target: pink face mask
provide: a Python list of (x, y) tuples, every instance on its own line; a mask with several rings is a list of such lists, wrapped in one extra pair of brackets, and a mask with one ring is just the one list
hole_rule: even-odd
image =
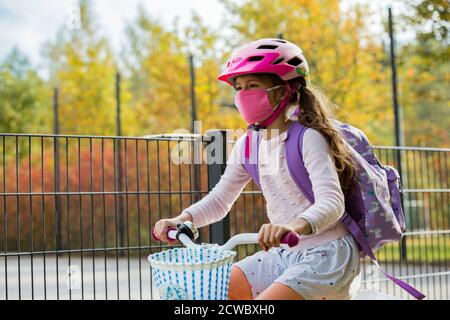
[(260, 89), (240, 90), (235, 94), (235, 104), (244, 120), (249, 124), (259, 123), (268, 118), (280, 105), (283, 101), (280, 102), (274, 109), (271, 104), (268, 97), (267, 91), (271, 91), (284, 86), (282, 85), (278, 85), (267, 89), (263, 88)]

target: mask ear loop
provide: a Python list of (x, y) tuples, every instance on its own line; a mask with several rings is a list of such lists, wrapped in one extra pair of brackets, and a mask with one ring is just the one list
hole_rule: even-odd
[(279, 85), (269, 88), (267, 88), (266, 91), (272, 91), (279, 88), (284, 87), (284, 85)]
[(300, 83), (297, 89), (297, 95), (296, 104), (288, 108), (285, 115), (285, 122), (289, 121), (287, 120), (298, 121), (300, 112), (300, 99), (302, 88), (304, 87), (303, 83)]
[(266, 91), (272, 91), (278, 89), (278, 88), (287, 87), (285, 94), (285, 96), (283, 98), (274, 110), (285, 100), (287, 99), (291, 92), (291, 87), (289, 85), (285, 84), (282, 85), (279, 85), (266, 89)]
[(281, 100), (273, 110), (273, 111), (270, 117), (265, 120), (260, 124), (263, 126), (260, 126), (261, 128), (266, 127), (274, 121), (279, 115), (287, 106), (289, 102), (289, 98), (291, 93), (291, 87), (288, 85), (280, 85), (280, 87), (282, 87), (286, 86), (287, 90), (286, 96)]

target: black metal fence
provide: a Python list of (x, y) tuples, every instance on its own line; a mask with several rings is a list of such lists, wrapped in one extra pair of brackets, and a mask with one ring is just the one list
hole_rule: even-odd
[[(225, 136), (225, 130), (201, 135), (163, 135), (139, 138), (135, 137), (10, 134), (0, 134), (0, 299), (156, 299), (147, 255), (169, 247), (151, 239), (151, 229), (157, 220), (177, 215), (186, 207), (202, 198), (219, 180), (225, 168), (224, 164), (208, 164), (201, 160), (231, 149), (234, 141), (216, 138)], [(429, 299), (449, 299), (450, 215), (448, 176), (450, 149), (377, 147), (376, 151), (382, 161), (398, 167), (398, 159), (402, 159), (404, 195), (403, 199), (408, 229), (403, 241), (385, 246), (376, 254), (385, 270), (407, 281), (426, 294)], [(249, 182), (225, 219), (201, 230), (199, 241), (222, 243), (231, 235), (243, 232), (258, 232), (261, 224), (268, 222), (263, 195)], [(380, 275), (368, 262), (364, 260), (363, 269), (364, 285), (403, 298), (410, 298), (407, 294)], [(260, 250), (258, 244), (237, 247), (237, 261)]]

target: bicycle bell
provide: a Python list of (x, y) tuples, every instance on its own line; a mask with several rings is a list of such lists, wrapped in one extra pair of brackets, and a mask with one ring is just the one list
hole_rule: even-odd
[(193, 241), (197, 239), (199, 235), (199, 233), (197, 229), (192, 222), (188, 221), (183, 222), (185, 223), (178, 223), (177, 225), (178, 231), (176, 235), (176, 237), (179, 241), (179, 236), (180, 234), (184, 234), (186, 235)]

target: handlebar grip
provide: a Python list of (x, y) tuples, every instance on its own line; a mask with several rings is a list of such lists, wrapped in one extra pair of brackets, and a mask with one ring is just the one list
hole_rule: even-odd
[[(152, 231), (152, 235), (155, 240), (160, 241), (162, 241), (156, 236), (155, 232), (155, 228), (153, 227)], [(176, 230), (178, 229), (170, 226), (169, 227), (167, 231), (167, 237), (170, 237), (168, 236), (170, 231), (175, 230)]]
[(297, 245), (299, 241), (299, 239), (298, 235), (294, 232), (291, 231), (283, 235), (281, 239), (281, 243), (287, 244), (289, 247), (293, 247)]

